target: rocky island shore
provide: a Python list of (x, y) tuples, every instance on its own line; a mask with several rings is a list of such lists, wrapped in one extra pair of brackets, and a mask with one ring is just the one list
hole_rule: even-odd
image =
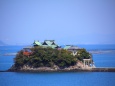
[(63, 72), (76, 71), (91, 71), (92, 67), (88, 67), (88, 66), (84, 68), (83, 65), (84, 64), (80, 62), (79, 61), (76, 65), (64, 68), (60, 68), (56, 65), (55, 65), (52, 67), (42, 67), (34, 68), (27, 65), (25, 67), (25, 65), (19, 69), (17, 69), (14, 65), (7, 71), (12, 72)]
[(115, 68), (72, 68), (58, 69), (54, 69), (50, 67), (45, 67), (33, 68), (27, 67), (29, 68), (25, 68), (17, 70), (12, 68), (11, 68), (8, 70), (4, 71), (0, 71), (1, 72), (115, 72)]

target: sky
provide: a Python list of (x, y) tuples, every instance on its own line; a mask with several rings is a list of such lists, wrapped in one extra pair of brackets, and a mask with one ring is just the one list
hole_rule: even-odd
[(45, 40), (54, 40), (59, 44), (115, 44), (115, 0), (0, 0), (0, 40), (10, 45), (15, 45), (32, 44), (34, 40), (38, 40), (41, 42)]

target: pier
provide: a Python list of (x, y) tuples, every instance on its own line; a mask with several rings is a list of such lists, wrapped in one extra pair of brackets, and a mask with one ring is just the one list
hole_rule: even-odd
[(92, 68), (92, 72), (115, 72), (115, 67), (98, 67), (96, 68)]

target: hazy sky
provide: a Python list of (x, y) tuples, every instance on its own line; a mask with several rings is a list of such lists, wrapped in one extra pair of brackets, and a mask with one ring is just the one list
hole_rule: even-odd
[(52, 39), (56, 40), (57, 43), (62, 44), (115, 44), (115, 0), (0, 0), (0, 40), (8, 44), (30, 44), (35, 40), (44, 41), (42, 40), (48, 39)]

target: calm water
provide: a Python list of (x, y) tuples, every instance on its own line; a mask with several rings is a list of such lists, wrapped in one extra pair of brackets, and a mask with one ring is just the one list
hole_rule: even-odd
[[(8, 72), (0, 72), (0, 86), (115, 86), (115, 72), (78, 72), (60, 73), (26, 73)], [(115, 67), (115, 45), (80, 45), (78, 46), (83, 47), (90, 51), (95, 51), (97, 52), (101, 50), (101, 51), (105, 51), (103, 53), (95, 54), (93, 54), (93, 58), (97, 67)], [(15, 53), (24, 47), (22, 46), (0, 46), (0, 70), (6, 70), (11, 67), (11, 66), (13, 63), (13, 58), (16, 56), (4, 56), (4, 54), (9, 53)], [(105, 52), (108, 51), (110, 52)]]

